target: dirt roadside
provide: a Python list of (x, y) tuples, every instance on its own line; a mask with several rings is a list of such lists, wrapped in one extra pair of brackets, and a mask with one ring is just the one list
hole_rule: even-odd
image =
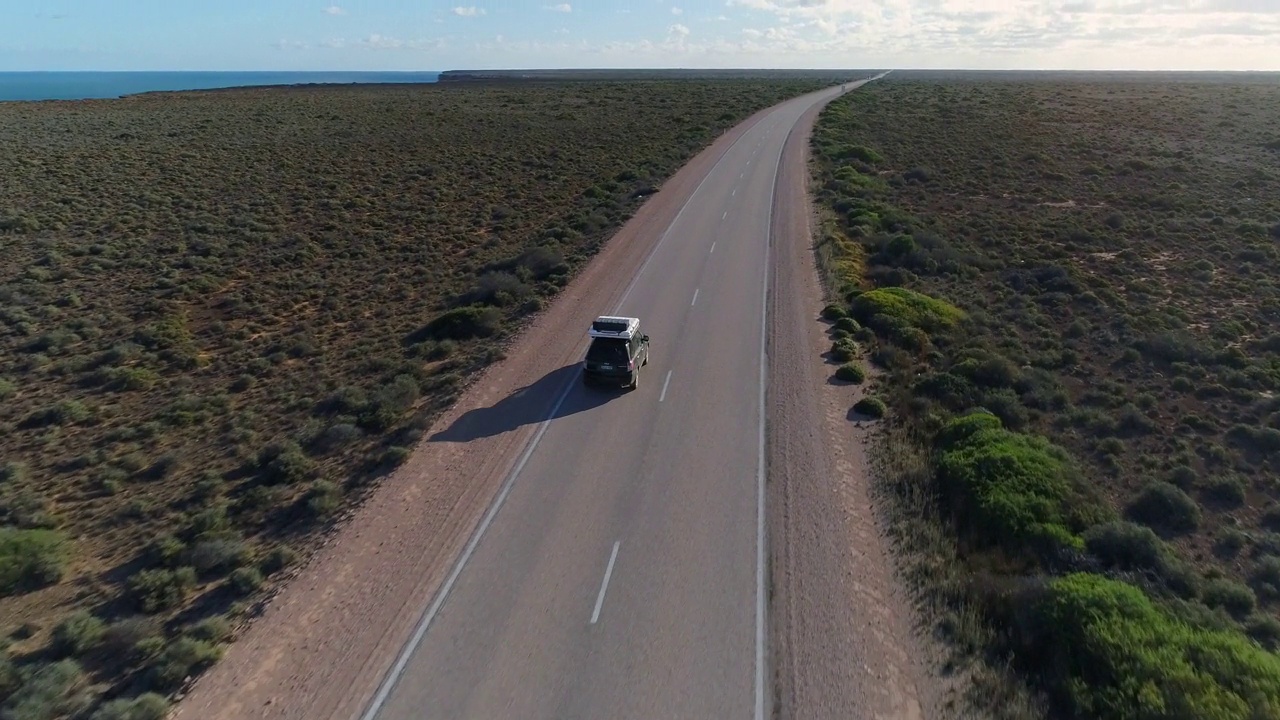
[[(437, 587), (442, 582), (536, 427), (533, 423), (508, 432), (463, 443), (431, 442), (431, 436), (453, 425), (470, 410), (489, 407), (528, 388), (550, 372), (580, 360), (581, 346), (563, 340), (584, 336), (583, 329), (599, 312), (613, 307), (675, 216), (720, 157), (744, 132), (771, 111), (766, 108), (723, 135), (664, 183), (543, 313), (530, 322), (508, 351), (508, 357), (477, 377), (455, 405), (438, 418), (413, 453), (359, 508), (349, 515), (230, 646), (224, 658), (195, 682), (170, 715), (176, 720), (350, 720), (373, 693)], [(526, 391), (512, 411), (525, 418), (550, 405), (558, 388)]]
[(944, 681), (932, 672), (930, 641), (917, 635), (912, 600), (897, 577), (888, 537), (873, 504), (868, 446), (872, 431), (849, 419), (849, 410), (863, 392), (861, 388), (830, 383), (833, 368), (822, 360), (831, 343), (819, 313), (824, 304), (811, 238), (813, 208), (809, 194), (809, 136), (822, 106), (813, 107), (801, 120), (784, 146), (772, 217), (774, 273), (770, 285), (767, 508), (769, 528), (772, 595), (770, 625), (775, 686), (774, 717), (784, 719), (846, 717), (912, 719), (943, 717)]

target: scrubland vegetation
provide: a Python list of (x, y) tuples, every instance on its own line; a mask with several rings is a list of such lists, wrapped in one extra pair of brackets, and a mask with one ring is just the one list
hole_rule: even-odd
[(893, 528), (906, 551), (907, 572), (929, 617), (954, 651), (947, 668), (973, 680), (967, 703), (992, 717), (1189, 718), (1280, 718), (1280, 380), (1280, 82), (1274, 78), (1111, 78), (895, 73), (827, 106), (813, 137), (815, 182), (823, 219), (816, 247), (833, 303), (825, 310), (841, 362), (864, 365), (886, 416), (876, 449)]
[(374, 479), (404, 461), (423, 431), (528, 314), (542, 306), (666, 177), (717, 135), (759, 109), (823, 85), (822, 80), (722, 81), (291, 88), (148, 95), (110, 101), (0, 104), (0, 594), (0, 719), (159, 719), (169, 693), (218, 658), (240, 617)]

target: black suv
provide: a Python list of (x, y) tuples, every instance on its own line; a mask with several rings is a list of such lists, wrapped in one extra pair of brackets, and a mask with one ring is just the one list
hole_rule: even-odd
[(649, 353), (649, 337), (638, 331), (638, 319), (603, 316), (593, 322), (590, 334), (592, 339), (584, 361), (583, 380), (585, 385), (606, 384), (635, 389), (638, 385), (640, 367), (647, 365)]

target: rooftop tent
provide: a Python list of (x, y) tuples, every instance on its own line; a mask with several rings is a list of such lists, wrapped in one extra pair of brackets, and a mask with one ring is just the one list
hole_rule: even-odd
[(589, 333), (591, 337), (615, 338), (629, 340), (634, 336), (638, 329), (639, 322), (638, 318), (610, 316), (601, 316), (593, 321)]

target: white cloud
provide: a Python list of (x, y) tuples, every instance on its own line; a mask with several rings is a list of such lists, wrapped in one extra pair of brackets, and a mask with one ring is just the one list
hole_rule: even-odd
[(372, 34), (359, 42), (363, 45), (371, 48), (384, 49), (394, 49), (402, 47), (406, 44), (400, 39), (379, 35), (381, 34)]
[(1280, 32), (1280, 3), (1276, 0), (1061, 0), (1051, 3), (1040, 0), (725, 0), (725, 5), (774, 16), (775, 26), (766, 30), (744, 29), (738, 53), (760, 58), (800, 54), (828, 66), (863, 67), (871, 65), (916, 67), (1025, 68), (1209, 69), (1214, 68), (1260, 69), (1280, 67), (1278, 60), (1258, 61), (1268, 43), (1274, 52)]
[[(842, 68), (897, 67), (1143, 69), (1280, 69), (1280, 0), (925, 0), (716, 0), (717, 8), (690, 11), (677, 0), (633, 3), (615, 9), (629, 18), (654, 9), (668, 20), (633, 41), (600, 42), (566, 33), (560, 22), (548, 23), (539, 39), (496, 38), (490, 33), (450, 46), (451, 61), (464, 65), (555, 65), (563, 67), (831, 67)], [(372, 55), (379, 49), (392, 58), (437, 47), (440, 41), (415, 41), (378, 35), (346, 39), (343, 52)], [(446, 7), (437, 17), (475, 17), (488, 14), (480, 7)], [(540, 0), (536, 6), (548, 12), (583, 13), (583, 5), (560, 10), (556, 0)], [(714, 24), (715, 31), (692, 32), (693, 20)], [(283, 41), (275, 45), (285, 50), (308, 47), (307, 42)], [(311, 53), (331, 45), (309, 37)]]
[(552, 11), (557, 12), (568, 13), (572, 12), (572, 8), (570, 3), (562, 3), (557, 5), (547, 6), (546, 5), (546, 9)]
[(340, 15), (345, 15), (347, 11), (341, 7), (336, 5), (331, 5), (324, 10), (326, 14), (335, 16)]

